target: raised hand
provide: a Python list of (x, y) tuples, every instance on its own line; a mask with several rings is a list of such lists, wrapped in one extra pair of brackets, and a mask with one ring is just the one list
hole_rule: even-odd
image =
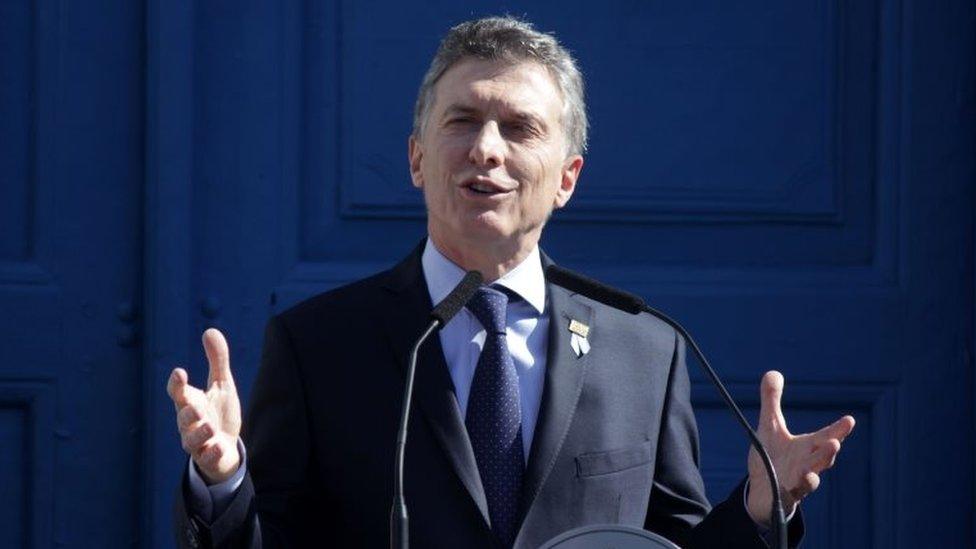
[[(814, 433), (794, 435), (789, 432), (780, 404), (784, 385), (784, 378), (778, 371), (768, 371), (761, 381), (761, 408), (757, 435), (767, 450), (777, 474), (785, 512), (788, 516), (803, 497), (816, 490), (820, 483), (820, 473), (832, 466), (844, 440), (851, 432), (855, 424), (854, 418), (848, 415)], [(758, 523), (769, 525), (772, 506), (772, 495), (768, 478), (760, 457), (756, 450), (751, 448), (748, 456), (749, 490), (747, 505), (750, 516)]]
[(226, 340), (219, 330), (211, 328), (203, 333), (203, 344), (209, 364), (209, 376), (206, 392), (189, 385), (187, 372), (181, 368), (174, 368), (167, 384), (167, 392), (175, 404), (177, 421), (183, 449), (191, 456), (201, 474), (209, 484), (220, 483), (230, 478), (237, 470), (240, 464), (237, 442), (241, 427), (241, 414), (240, 403), (230, 368), (229, 351)]

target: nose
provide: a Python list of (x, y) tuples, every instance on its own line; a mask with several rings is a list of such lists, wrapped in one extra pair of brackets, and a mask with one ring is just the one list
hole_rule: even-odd
[(495, 167), (504, 164), (504, 153), (506, 144), (500, 133), (497, 122), (489, 120), (485, 123), (477, 134), (469, 152), (469, 159), (475, 164), (479, 166)]

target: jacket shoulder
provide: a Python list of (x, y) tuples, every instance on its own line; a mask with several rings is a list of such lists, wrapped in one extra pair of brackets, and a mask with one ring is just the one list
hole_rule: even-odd
[(329, 290), (310, 297), (275, 315), (275, 320), (280, 321), (292, 332), (306, 327), (321, 327), (335, 323), (354, 323), (371, 317), (380, 309), (381, 303), (386, 292), (385, 283), (390, 271), (385, 271)]
[[(674, 327), (669, 323), (653, 313), (646, 311), (634, 314), (584, 294), (563, 288), (562, 289), (570, 293), (573, 298), (597, 311), (602, 321), (609, 321), (620, 328), (629, 332), (633, 332), (668, 341), (673, 343), (678, 334)], [(601, 281), (597, 281), (611, 290), (627, 294), (631, 293), (626, 290), (614, 287)], [(562, 288), (550, 282), (550, 287)], [(580, 272), (575, 274), (590, 278)]]

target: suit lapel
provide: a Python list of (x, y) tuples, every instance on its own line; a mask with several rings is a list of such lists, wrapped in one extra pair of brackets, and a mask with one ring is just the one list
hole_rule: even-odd
[[(523, 520), (541, 489), (555, 462), (573, 418), (590, 361), (589, 354), (577, 355), (572, 348), (569, 324), (572, 319), (593, 327), (594, 323), (593, 309), (577, 300), (570, 292), (558, 286), (547, 284), (548, 301), (547, 305), (550, 309), (549, 337), (545, 383), (540, 409), (523, 486), (521, 516)], [(544, 266), (551, 263), (545, 256), (543, 262)]]
[[(486, 499), (473, 452), (460, 411), (439, 338), (435, 332), (422, 346), (418, 358), (414, 391), (414, 407), (424, 415), (457, 475), (481, 513), (486, 525), (490, 524)], [(393, 269), (386, 287), (390, 292), (391, 301), (386, 318), (386, 330), (390, 337), (399, 366), (405, 375), (407, 368), (407, 362), (412, 345), (429, 323), (428, 316), (432, 306), (420, 262), (423, 247), (422, 243), (407, 259)]]

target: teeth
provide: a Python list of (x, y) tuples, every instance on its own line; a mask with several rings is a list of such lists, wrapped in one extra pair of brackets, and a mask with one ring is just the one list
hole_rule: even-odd
[(494, 189), (491, 186), (479, 183), (475, 183), (470, 186), (475, 190), (481, 192), (493, 192)]

